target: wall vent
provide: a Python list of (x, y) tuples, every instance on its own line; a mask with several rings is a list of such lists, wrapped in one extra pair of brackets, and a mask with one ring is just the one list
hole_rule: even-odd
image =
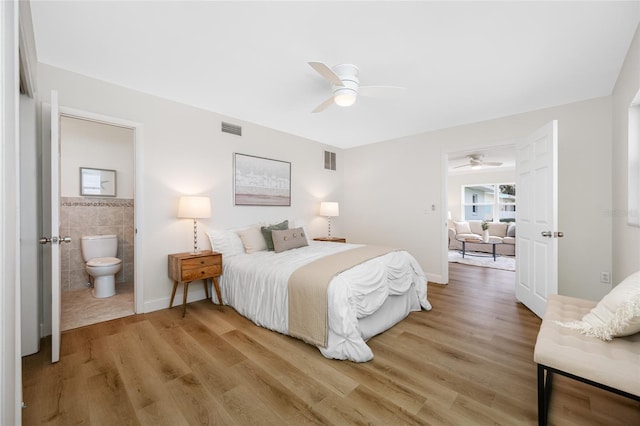
[(336, 153), (327, 151), (324, 151), (324, 168), (328, 170), (336, 170)]
[(242, 135), (242, 130), (241, 126), (230, 124), (231, 123), (222, 122), (221, 124), (221, 128), (222, 132), (228, 133), (240, 136)]

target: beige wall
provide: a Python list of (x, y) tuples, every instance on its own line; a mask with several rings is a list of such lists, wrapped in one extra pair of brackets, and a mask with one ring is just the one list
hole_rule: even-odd
[(432, 280), (442, 279), (442, 259), (446, 236), (442, 229), (446, 226), (446, 208), (442, 208), (443, 191), (447, 190), (443, 181), (443, 154), (470, 149), (511, 144), (552, 120), (559, 121), (559, 229), (565, 233), (565, 238), (559, 241), (559, 293), (596, 300), (602, 297), (612, 286), (599, 283), (600, 271), (612, 271), (611, 227), (611, 138), (611, 97), (605, 97), (586, 101), (418, 135), (348, 150), (345, 154), (344, 218), (343, 225), (350, 240), (404, 247), (414, 254)]
[(61, 153), (60, 157), (61, 165), (61, 197), (80, 197), (79, 168), (83, 167), (116, 170), (116, 197), (130, 199), (134, 197), (134, 148), (133, 144), (134, 136), (132, 129), (63, 116), (61, 120), (60, 129)]
[(627, 191), (628, 185), (627, 181), (628, 117), (628, 109), (634, 97), (640, 89), (640, 26), (632, 42), (612, 95), (613, 103), (613, 179), (612, 183), (613, 205), (610, 214), (613, 225), (613, 282), (617, 283), (633, 272), (640, 270), (640, 227), (627, 225)]
[[(59, 90), (60, 106), (122, 119), (143, 124), (143, 138), (141, 151), (142, 193), (136, 195), (136, 209), (142, 212), (138, 225), (137, 245), (141, 245), (142, 259), (135, 269), (142, 268), (145, 311), (167, 308), (172, 286), (167, 274), (167, 254), (192, 250), (193, 241), (192, 221), (176, 218), (178, 198), (183, 194), (208, 195), (212, 201), (212, 218), (199, 221), (199, 241), (201, 247), (209, 247), (204, 231), (210, 228), (223, 228), (248, 224), (259, 221), (274, 222), (289, 218), (306, 219), (311, 235), (325, 235), (327, 221), (317, 215), (320, 200), (342, 201), (342, 171), (326, 171), (323, 167), (323, 150), (329, 149), (337, 153), (341, 165), (341, 150), (288, 134), (159, 98), (62, 70), (39, 63), (39, 88), (41, 100), (48, 101), (51, 89)], [(233, 156), (235, 152), (292, 162), (292, 207), (250, 207), (233, 205)], [(242, 137), (220, 133), (221, 120), (244, 126)], [(341, 231), (342, 217), (332, 220), (332, 230), (337, 236)], [(190, 290), (190, 298), (204, 297), (203, 289), (196, 287)]]

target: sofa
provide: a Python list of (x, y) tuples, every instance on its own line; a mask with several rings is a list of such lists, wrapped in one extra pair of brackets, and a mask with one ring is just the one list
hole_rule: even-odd
[[(490, 241), (498, 241), (503, 244), (496, 245), (496, 254), (512, 256), (515, 256), (516, 240), (516, 226), (515, 222), (506, 223), (504, 222), (488, 222)], [(449, 237), (449, 250), (462, 250), (462, 240), (469, 238), (482, 238), (483, 233), (482, 226), (482, 221), (453, 221), (448, 231)], [(493, 245), (487, 244), (481, 244), (466, 242), (466, 251), (472, 251), (492, 253)]]

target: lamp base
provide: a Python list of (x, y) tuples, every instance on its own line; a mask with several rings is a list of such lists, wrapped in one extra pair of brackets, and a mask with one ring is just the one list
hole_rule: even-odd
[(199, 254), (201, 250), (198, 248), (197, 237), (197, 220), (195, 219), (193, 219), (194, 223), (194, 248), (191, 254)]

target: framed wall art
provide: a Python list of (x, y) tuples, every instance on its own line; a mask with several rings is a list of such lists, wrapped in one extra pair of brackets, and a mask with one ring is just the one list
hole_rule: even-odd
[(236, 153), (234, 153), (234, 204), (249, 206), (291, 206), (291, 163), (283, 161)]
[(100, 169), (80, 167), (80, 196), (87, 196), (116, 197), (116, 170)]

